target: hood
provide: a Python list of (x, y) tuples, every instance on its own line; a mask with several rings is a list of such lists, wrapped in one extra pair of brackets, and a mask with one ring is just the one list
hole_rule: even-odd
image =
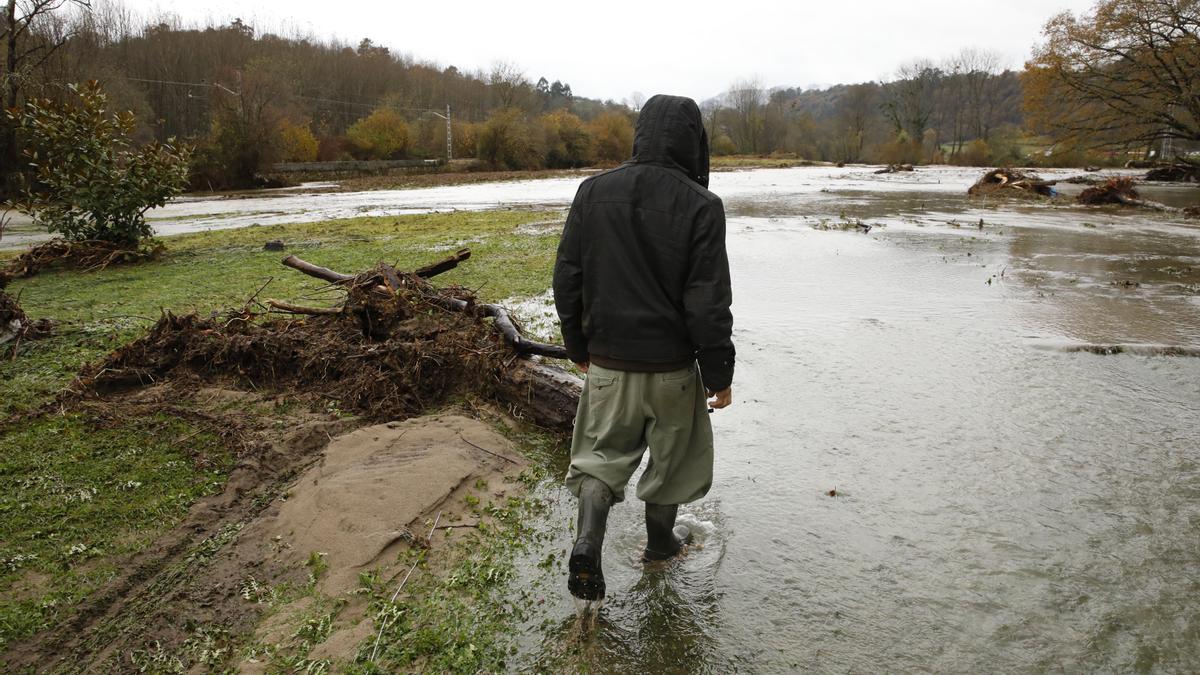
[(636, 125), (632, 161), (673, 166), (682, 170), (694, 181), (707, 188), (709, 169), (709, 152), (708, 141), (700, 110), (695, 101), (686, 97), (663, 95), (655, 95), (648, 100), (641, 109)]

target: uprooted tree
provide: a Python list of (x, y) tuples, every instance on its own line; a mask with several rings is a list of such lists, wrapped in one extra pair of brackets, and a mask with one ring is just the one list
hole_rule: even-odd
[(1031, 125), (1051, 133), (1066, 144), (1077, 147), (1148, 147), (1162, 140), (1200, 141), (1200, 98), (1196, 94), (1196, 73), (1200, 72), (1200, 2), (1196, 0), (1099, 0), (1090, 13), (1079, 17), (1067, 12), (1054, 17), (1044, 28), (1045, 42), (1036, 48), (1025, 77), (1026, 109)]
[(469, 393), (500, 404), (517, 416), (549, 429), (570, 430), (580, 391), (579, 379), (530, 356), (566, 359), (564, 348), (528, 340), (503, 307), (478, 302), (469, 290), (456, 287), (437, 289), (427, 280), (469, 258), (466, 249), (436, 264), (405, 273), (383, 264), (357, 275), (342, 274), (290, 256), (282, 264), (343, 289), (346, 301), (337, 307), (311, 307), (255, 297), (243, 307), (217, 319), (165, 313), (148, 334), (84, 370), (72, 389), (80, 393), (100, 393), (167, 380), (174, 376), (230, 378), (256, 387), (285, 387), (293, 393), (337, 401), (340, 407), (372, 419), (399, 419), (416, 413)]
[(106, 96), (97, 81), (70, 86), (73, 96), (64, 102), (38, 98), (27, 102), (23, 110), (10, 110), (7, 114), (28, 143), (23, 156), (33, 172), (14, 206), (51, 232), (61, 233), (69, 242), (97, 241), (111, 247), (131, 249), (153, 234), (144, 213), (180, 193), (186, 183), (190, 149), (169, 141), (135, 147), (132, 136), (136, 120), (131, 112), (109, 112)]

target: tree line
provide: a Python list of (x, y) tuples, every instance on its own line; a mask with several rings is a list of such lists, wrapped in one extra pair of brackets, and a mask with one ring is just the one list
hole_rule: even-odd
[[(568, 83), (541, 78), (534, 83), (517, 67), (500, 62), (488, 71), (466, 72), (414, 59), (365, 38), (355, 45), (259, 30), (237, 18), (224, 25), (188, 25), (173, 17), (146, 19), (119, 2), (72, 0), (6, 0), (0, 20), (0, 41), (8, 58), (0, 59), (5, 108), (16, 108), (33, 99), (68, 100), (67, 83), (100, 82), (112, 107), (133, 112), (139, 123), (134, 133), (140, 141), (182, 139), (194, 145), (193, 182), (196, 186), (237, 187), (253, 184), (256, 175), (275, 161), (294, 161), (444, 157), (447, 151), (445, 114), (451, 114), (454, 157), (474, 157), (480, 154), (500, 168), (533, 168), (582, 165), (625, 159), (632, 136), (632, 112), (624, 105), (576, 96)], [(19, 165), (20, 139), (11, 123), (0, 121), (0, 155), (6, 172)]]
[[(487, 71), (469, 72), (414, 59), (365, 38), (354, 44), (258, 29), (238, 19), (222, 25), (189, 25), (172, 18), (146, 19), (115, 0), (0, 0), (1, 84), (5, 108), (15, 108), (34, 98), (65, 100), (68, 83), (100, 82), (112, 107), (135, 112), (139, 142), (178, 140), (191, 144), (191, 185), (216, 188), (250, 186), (268, 166), (279, 161), (444, 157), (447, 153), (446, 116), (449, 105), (454, 155), (504, 170), (573, 167), (620, 162), (629, 156), (640, 93), (621, 103), (581, 98), (562, 80), (530, 79), (515, 65), (499, 63)], [(1091, 11), (1077, 17), (1067, 12), (1049, 20), (1032, 59), (1022, 70), (1007, 69), (996, 53), (970, 48), (942, 61), (919, 60), (903, 65), (891, 80), (812, 89), (766, 88), (756, 80), (739, 81), (702, 105), (714, 154), (778, 155), (835, 162), (1002, 164), (1039, 163), (1069, 165), (1188, 153), (1200, 139), (1200, 100), (1195, 94), (1200, 67), (1199, 0), (1099, 0)], [(20, 165), (21, 140), (12, 122), (0, 119), (0, 173), (13, 173)]]

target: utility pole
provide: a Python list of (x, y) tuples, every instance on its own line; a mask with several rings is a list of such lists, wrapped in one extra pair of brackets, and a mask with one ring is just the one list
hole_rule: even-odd
[(447, 164), (448, 166), (452, 158), (452, 135), (451, 112), (450, 104), (447, 102), (446, 109), (446, 119), (447, 159)]

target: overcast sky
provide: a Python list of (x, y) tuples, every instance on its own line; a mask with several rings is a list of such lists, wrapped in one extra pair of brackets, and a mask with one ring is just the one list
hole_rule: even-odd
[(822, 0), (818, 2), (749, 0), (689, 3), (617, 0), (504, 1), (444, 0), (257, 0), (210, 0), (200, 1), (125, 0), (143, 14), (172, 13), (187, 21), (226, 23), (236, 16), (260, 28), (297, 30), (322, 38), (336, 38), (356, 44), (363, 37), (417, 58), (466, 70), (487, 69), (496, 61), (513, 62), (534, 82), (540, 76), (569, 83), (576, 95), (622, 100), (634, 92), (683, 94), (701, 100), (724, 91), (734, 80), (756, 76), (765, 87), (822, 85), (889, 79), (901, 63), (920, 57), (940, 59), (971, 45), (998, 51), (1011, 69), (1021, 67), (1049, 17), (1064, 10), (1079, 12), (1090, 8), (1096, 0)]

